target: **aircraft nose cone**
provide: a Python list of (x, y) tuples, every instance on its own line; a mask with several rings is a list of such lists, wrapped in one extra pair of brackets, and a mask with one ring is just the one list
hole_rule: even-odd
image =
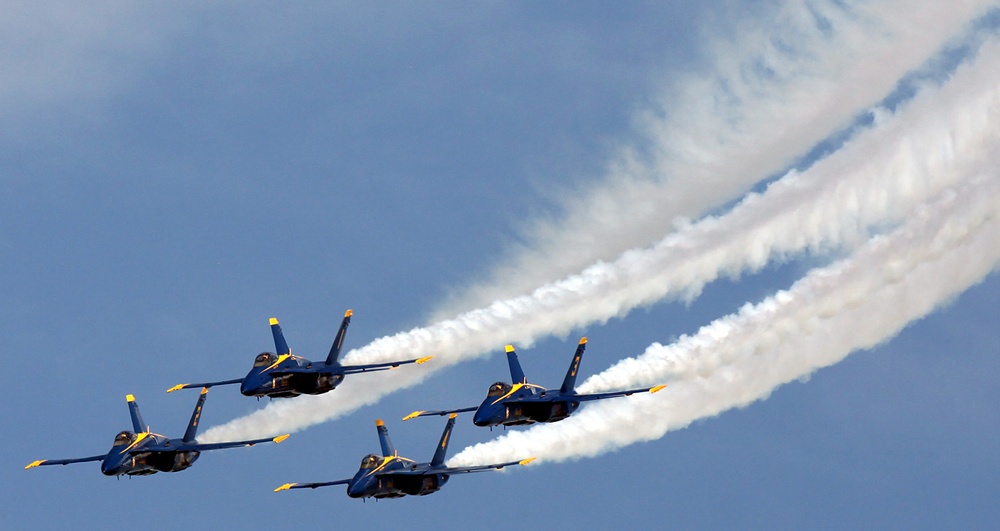
[(492, 423), (492, 416), (489, 411), (482, 408), (476, 411), (474, 416), (473, 421), (476, 426), (483, 427), (490, 426)]
[(356, 498), (360, 498), (368, 496), (368, 488), (367, 482), (353, 482), (348, 485), (347, 494), (348, 492), (349, 497)]

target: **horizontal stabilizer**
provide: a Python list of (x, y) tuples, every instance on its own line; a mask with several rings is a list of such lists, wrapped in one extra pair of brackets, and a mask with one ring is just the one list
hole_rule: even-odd
[(429, 356), (421, 358), (381, 363), (360, 365), (343, 365), (338, 367), (335, 372), (341, 374), (354, 374), (358, 373), (394, 369), (402, 365), (411, 364), (423, 364), (433, 358), (433, 356)]
[(100, 461), (106, 457), (106, 454), (100, 454), (102, 455), (80, 458), (53, 460), (36, 460), (24, 467), (26, 470), (40, 466), (57, 465), (64, 465), (83, 462)]
[(575, 401), (588, 401), (625, 396), (629, 396), (633, 394), (646, 392), (655, 393), (667, 387), (665, 384), (658, 386), (634, 389), (622, 391), (590, 394), (577, 394), (571, 395)]
[(470, 407), (450, 410), (430, 411), (415, 411), (403, 418), (404, 421), (419, 417), (432, 416), (441, 416), (459, 413), (469, 412), (478, 410), (477, 406)]

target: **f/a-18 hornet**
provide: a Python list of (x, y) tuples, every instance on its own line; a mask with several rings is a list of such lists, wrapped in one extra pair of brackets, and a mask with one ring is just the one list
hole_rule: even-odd
[(436, 450), (430, 462), (421, 463), (399, 456), (389, 437), (387, 429), (381, 419), (376, 424), (383, 457), (371, 454), (363, 458), (360, 468), (353, 478), (329, 482), (309, 483), (290, 483), (278, 487), (275, 492), (292, 489), (314, 488), (335, 485), (347, 485), (347, 495), (353, 498), (394, 498), (409, 495), (425, 495), (438, 491), (448, 480), (451, 475), (500, 469), (513, 465), (526, 465), (535, 459), (533, 458), (497, 464), (461, 467), (448, 467), (444, 465), (448, 446), (456, 415), (451, 414)]
[(88, 457), (70, 459), (34, 461), (25, 467), (27, 469), (39, 466), (58, 465), (94, 461), (101, 461), (101, 471), (106, 476), (136, 475), (146, 475), (158, 472), (175, 472), (190, 468), (203, 451), (254, 445), (258, 443), (274, 442), (279, 443), (287, 438), (288, 434), (272, 438), (205, 444), (196, 442), (196, 434), (203, 406), (209, 389), (203, 388), (183, 437), (179, 439), (174, 439), (152, 432), (143, 421), (133, 395), (126, 396), (133, 427), (132, 431), (125, 430), (116, 435), (112, 447), (107, 453)]
[(439, 411), (415, 411), (402, 419), (475, 411), (473, 422), (478, 426), (509, 426), (560, 421), (570, 416), (580, 406), (582, 402), (631, 395), (635, 393), (648, 392), (655, 393), (667, 386), (665, 385), (611, 392), (587, 394), (576, 393), (574, 389), (578, 370), (588, 339), (584, 336), (580, 341), (561, 387), (554, 390), (528, 383), (519, 363), (513, 345), (507, 345), (505, 349), (513, 383), (497, 382), (489, 387), (487, 396), (479, 406)]
[(352, 365), (341, 365), (338, 360), (346, 331), (351, 319), (352, 311), (347, 310), (333, 344), (325, 361), (315, 362), (292, 354), (286, 342), (277, 318), (270, 318), (270, 326), (274, 341), (276, 353), (263, 352), (257, 356), (250, 371), (243, 378), (205, 383), (179, 384), (166, 391), (170, 392), (187, 388), (240, 384), (240, 391), (244, 396), (269, 397), (293, 397), (304, 394), (315, 395), (324, 393), (334, 389), (341, 383), (346, 375), (358, 373), (392, 369), (401, 365), (413, 363), (422, 364), (433, 357), (428, 357), (372, 364)]

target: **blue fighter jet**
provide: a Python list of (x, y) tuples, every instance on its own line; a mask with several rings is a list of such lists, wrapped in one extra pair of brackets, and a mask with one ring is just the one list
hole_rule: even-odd
[(667, 386), (665, 385), (620, 391), (589, 394), (578, 394), (574, 390), (578, 370), (588, 338), (582, 337), (561, 387), (555, 390), (528, 383), (519, 363), (513, 345), (507, 345), (505, 349), (513, 383), (497, 382), (489, 387), (487, 396), (479, 406), (439, 411), (415, 411), (402, 419), (475, 411), (474, 424), (483, 427), (525, 425), (535, 423), (555, 422), (565, 419), (578, 409), (582, 402), (630, 395), (643, 392), (655, 393)]
[(353, 478), (329, 482), (309, 483), (289, 483), (278, 487), (275, 492), (292, 489), (314, 488), (335, 485), (347, 485), (347, 495), (353, 498), (395, 498), (407, 495), (426, 495), (438, 491), (448, 480), (451, 475), (501, 469), (507, 466), (529, 464), (534, 458), (497, 464), (462, 467), (448, 467), (444, 465), (448, 445), (456, 415), (452, 414), (447, 423), (439, 443), (431, 461), (427, 463), (417, 463), (410, 459), (400, 457), (389, 439), (388, 431), (382, 420), (377, 420), (376, 424), (382, 452), (382, 457), (373, 454), (367, 455), (362, 461), (359, 469)]
[(352, 310), (347, 310), (333, 344), (325, 361), (315, 362), (292, 354), (286, 342), (277, 318), (270, 318), (270, 325), (276, 353), (263, 352), (255, 358), (252, 368), (244, 378), (213, 382), (188, 384), (179, 384), (167, 390), (168, 393), (181, 389), (236, 384), (241, 384), (240, 392), (245, 396), (268, 397), (293, 397), (304, 394), (315, 395), (327, 392), (337, 387), (347, 374), (393, 369), (401, 365), (413, 363), (422, 364), (433, 357), (360, 365), (341, 365), (338, 361), (346, 331), (352, 316)]
[(58, 465), (94, 461), (101, 461), (101, 471), (106, 476), (137, 475), (146, 475), (158, 472), (176, 472), (189, 468), (199, 457), (201, 452), (211, 450), (254, 445), (258, 443), (274, 442), (279, 443), (288, 438), (288, 434), (272, 438), (206, 444), (198, 443), (195, 439), (203, 405), (208, 391), (205, 387), (200, 395), (184, 436), (179, 439), (173, 439), (151, 432), (149, 428), (143, 421), (133, 395), (126, 395), (134, 431), (125, 430), (116, 435), (111, 450), (104, 454), (81, 458), (54, 460), (38, 460), (27, 465), (25, 469), (49, 465)]

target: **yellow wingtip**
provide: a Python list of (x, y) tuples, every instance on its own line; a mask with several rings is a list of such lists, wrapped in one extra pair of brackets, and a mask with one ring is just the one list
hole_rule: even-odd
[(382, 419), (377, 419), (376, 421), (376, 425), (380, 427), (385, 425)]
[(286, 434), (275, 437), (272, 442), (279, 443), (280, 443), (290, 437), (290, 434)]
[(664, 384), (663, 385), (659, 385), (651, 388), (649, 392), (651, 393), (655, 393), (667, 387), (667, 386), (668, 385)]
[(275, 489), (274, 488), (274, 492), (278, 492), (288, 490), (293, 486), (296, 484), (294, 483), (287, 483), (282, 485)]
[(520, 466), (521, 465), (526, 465), (536, 460), (536, 457), (532, 457), (519, 461)]
[(169, 393), (185, 388), (186, 384), (178, 384), (168, 389), (167, 390), (166, 392)]
[(271, 326), (279, 324), (277, 318), (273, 318), (273, 317), (269, 319), (269, 323)]
[(25, 467), (26, 470), (32, 468), (39, 466), (46, 461), (44, 460), (36, 460), (26, 466)]
[(345, 312), (344, 317), (347, 318), (345, 317), (350, 317), (353, 315), (353, 311), (350, 309), (349, 309)]
[(135, 401), (135, 397), (131, 394), (127, 394), (126, 397), (127, 402), (133, 402)]
[(415, 418), (419, 417), (424, 411), (415, 411), (411, 413), (402, 418), (403, 421), (406, 421)]
[(435, 356), (427, 356), (417, 359), (416, 362), (417, 364), (421, 364), (425, 363), (433, 358)]
[(582, 345), (587, 343), (587, 336), (586, 338), (585, 336), (580, 339), (579, 344)]
[(506, 344), (505, 351), (508, 352), (514, 352), (515, 349), (514, 349), (513, 345), (508, 344), (507, 346)]

